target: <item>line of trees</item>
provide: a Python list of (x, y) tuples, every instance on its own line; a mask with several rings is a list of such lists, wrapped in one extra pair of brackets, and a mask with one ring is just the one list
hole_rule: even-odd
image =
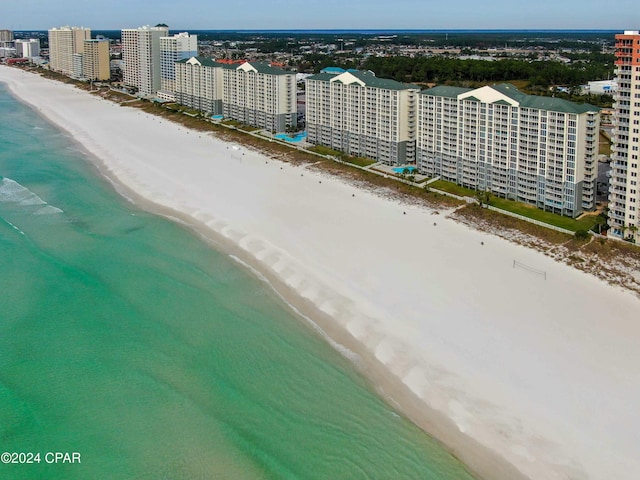
[(530, 88), (546, 88), (552, 85), (580, 85), (592, 80), (609, 78), (613, 73), (613, 56), (608, 63), (595, 62), (566, 64), (555, 61), (535, 61), (508, 59), (492, 61), (478, 60), (464, 60), (442, 57), (421, 57), (413, 58), (396, 56), (394, 57), (370, 57), (363, 62), (362, 67), (373, 71), (380, 77), (393, 79), (404, 82), (461, 84), (468, 82), (486, 83), (519, 80), (527, 80)]

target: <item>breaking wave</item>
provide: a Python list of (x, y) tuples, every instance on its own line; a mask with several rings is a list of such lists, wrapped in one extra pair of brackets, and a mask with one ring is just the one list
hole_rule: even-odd
[(63, 212), (62, 210), (56, 207), (49, 205), (41, 198), (36, 194), (17, 182), (9, 178), (3, 177), (0, 182), (0, 202), (17, 204), (21, 206), (43, 206), (32, 213), (37, 215), (58, 214)]

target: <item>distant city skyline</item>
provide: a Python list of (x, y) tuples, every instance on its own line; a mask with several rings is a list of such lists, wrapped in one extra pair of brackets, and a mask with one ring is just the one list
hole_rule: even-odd
[(173, 0), (156, 0), (150, 9), (148, 2), (132, 2), (128, 0), (112, 0), (96, 8), (97, 4), (81, 0), (59, 0), (53, 3), (41, 0), (22, 0), (3, 6), (0, 27), (15, 30), (44, 30), (61, 25), (74, 25), (106, 30), (137, 27), (148, 24), (166, 23), (172, 29), (210, 29), (214, 30), (245, 29), (267, 30), (276, 29), (559, 29), (636, 30), (640, 28), (640, 13), (635, 0), (614, 0), (604, 3), (593, 0), (541, 0), (527, 3), (501, 0), (483, 4), (472, 0), (460, 0), (446, 3), (420, 0), (399, 0), (392, 2), (377, 0), (352, 0), (347, 2), (332, 0), (314, 3), (290, 2), (279, 0), (268, 2), (248, 0), (239, 5), (230, 3), (228, 9), (221, 10), (219, 3), (210, 3), (203, 0), (184, 0), (178, 3)]

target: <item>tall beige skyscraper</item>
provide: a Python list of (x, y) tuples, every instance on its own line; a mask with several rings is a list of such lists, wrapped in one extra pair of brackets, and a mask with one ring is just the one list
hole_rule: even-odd
[(65, 26), (65, 27), (55, 28), (48, 30), (49, 43), (50, 69), (70, 76), (74, 74), (73, 59), (73, 54), (82, 54), (84, 51), (84, 41), (91, 38), (91, 30), (83, 27), (74, 27)]
[(613, 135), (613, 145), (611, 159), (612, 173), (610, 181), (609, 200), (609, 215), (610, 235), (635, 241), (640, 241), (639, 221), (640, 209), (640, 170), (639, 166), (640, 144), (640, 31), (635, 30), (616, 35), (615, 63), (618, 89), (614, 96)]
[(93, 39), (91, 40), (85, 40), (84, 44), (83, 65), (83, 73), (85, 78), (89, 80), (110, 80), (110, 65), (109, 44), (109, 40), (101, 40)]
[(168, 37), (169, 27), (163, 24), (159, 24), (154, 27), (146, 26), (135, 29), (122, 29), (122, 53), (124, 64), (124, 71), (123, 80), (125, 85), (137, 88), (140, 94), (146, 96), (153, 96), (161, 87), (161, 66), (160, 37)]
[(4, 30), (0, 30), (0, 42), (10, 42), (14, 40), (13, 33), (13, 32), (14, 31), (2, 29)]

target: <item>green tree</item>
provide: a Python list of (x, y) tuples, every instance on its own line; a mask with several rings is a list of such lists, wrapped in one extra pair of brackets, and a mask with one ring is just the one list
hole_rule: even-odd
[(490, 202), (491, 197), (491, 193), (487, 190), (483, 191), (478, 190), (476, 193), (475, 197), (480, 207), (488, 206)]

